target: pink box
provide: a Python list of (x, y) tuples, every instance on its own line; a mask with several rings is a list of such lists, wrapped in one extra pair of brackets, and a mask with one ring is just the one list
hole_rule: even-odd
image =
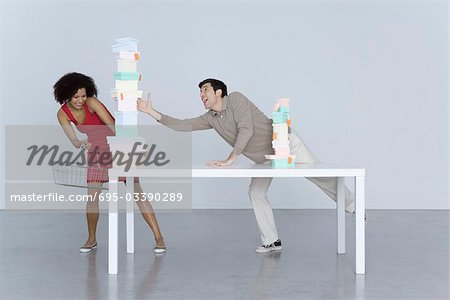
[(275, 155), (278, 156), (289, 156), (290, 154), (290, 150), (288, 149), (279, 149), (275, 148), (274, 151), (275, 151)]

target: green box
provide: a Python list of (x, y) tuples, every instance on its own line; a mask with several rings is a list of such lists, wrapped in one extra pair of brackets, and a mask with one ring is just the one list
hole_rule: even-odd
[(276, 124), (283, 123), (287, 123), (288, 118), (288, 114), (284, 112), (273, 112), (273, 123)]
[(139, 80), (140, 78), (140, 73), (136, 72), (115, 72), (114, 75), (114, 79), (117, 80)]
[(116, 136), (125, 137), (137, 137), (138, 135), (138, 127), (136, 126), (117, 126), (116, 124)]

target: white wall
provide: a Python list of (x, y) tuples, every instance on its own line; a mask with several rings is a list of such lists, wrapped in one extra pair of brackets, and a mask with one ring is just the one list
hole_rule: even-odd
[[(1, 34), (0, 75), (2, 124), (57, 124), (55, 114), (58, 107), (52, 97), (52, 86), (59, 77), (68, 72), (77, 71), (94, 77), (99, 88), (99, 97), (109, 107), (114, 106), (108, 96), (113, 84), (112, 75), (115, 65), (110, 46), (117, 37), (132, 36), (140, 39), (141, 60), (138, 65), (143, 75), (141, 87), (152, 92), (155, 107), (162, 112), (181, 118), (199, 115), (203, 112), (198, 95), (197, 83), (207, 77), (216, 77), (226, 81), (230, 91), (240, 90), (268, 115), (277, 97), (291, 97), (294, 127), (322, 162), (341, 163), (367, 167), (367, 208), (419, 208), (448, 209), (449, 128), (448, 123), (448, 10), (446, 1), (180, 1), (1, 1)], [(223, 207), (239, 208), (250, 207), (247, 195), (248, 182), (240, 180), (196, 180), (193, 187), (194, 205), (198, 208)], [(324, 194), (306, 180), (279, 180), (274, 181), (270, 193), (275, 208), (329, 208), (333, 205)], [(195, 162), (226, 158), (231, 149), (212, 131), (193, 134)], [(156, 124), (153, 120), (141, 118), (143, 123)], [(285, 190), (295, 190), (295, 198)]]

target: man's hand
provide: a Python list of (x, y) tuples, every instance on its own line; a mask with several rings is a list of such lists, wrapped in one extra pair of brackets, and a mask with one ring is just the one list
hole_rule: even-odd
[(153, 108), (151, 102), (151, 97), (149, 92), (147, 99), (147, 101), (145, 101), (141, 98), (138, 98), (137, 103), (137, 109), (142, 112), (149, 114), (153, 111)]
[(217, 167), (228, 166), (232, 165), (233, 161), (231, 161), (227, 159), (228, 160), (213, 160), (208, 162), (207, 165), (207, 166), (212, 167)]
[(236, 160), (237, 156), (236, 154), (232, 153), (231, 153), (227, 160), (217, 160), (209, 161), (207, 164), (207, 166), (212, 167), (217, 167), (228, 166), (232, 165), (235, 160)]

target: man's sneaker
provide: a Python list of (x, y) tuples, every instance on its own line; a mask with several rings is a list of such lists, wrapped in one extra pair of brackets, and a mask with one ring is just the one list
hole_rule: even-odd
[(257, 253), (267, 253), (273, 251), (282, 250), (281, 240), (279, 239), (273, 243), (272, 244), (259, 246), (256, 250)]

